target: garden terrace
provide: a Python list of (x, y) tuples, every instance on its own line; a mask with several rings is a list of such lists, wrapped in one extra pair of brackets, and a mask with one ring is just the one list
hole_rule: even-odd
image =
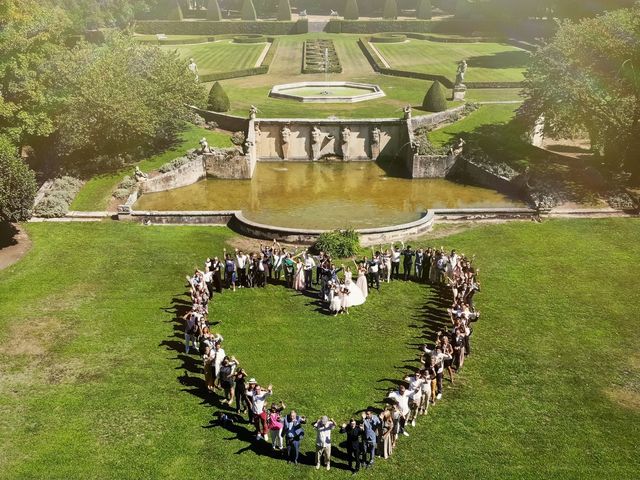
[(311, 39), (305, 41), (303, 45), (303, 56), (304, 56), (302, 73), (306, 74), (321, 73), (342, 73), (342, 69), (338, 55), (333, 42), (328, 39)]

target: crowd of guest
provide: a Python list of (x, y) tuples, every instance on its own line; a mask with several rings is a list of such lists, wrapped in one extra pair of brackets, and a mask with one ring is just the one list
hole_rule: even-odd
[[(293, 410), (285, 413), (287, 407), (283, 401), (269, 403), (274, 391), (272, 385), (263, 386), (247, 374), (235, 357), (227, 354), (223, 348), (224, 339), (220, 334), (212, 331), (208, 319), (210, 303), (215, 294), (227, 289), (263, 287), (270, 282), (278, 283), (283, 273), (286, 286), (299, 290), (314, 290), (334, 314), (347, 313), (350, 306), (363, 304), (371, 289), (379, 289), (381, 283), (402, 279), (430, 283), (439, 287), (441, 298), (452, 305), (447, 310), (449, 325), (436, 333), (433, 343), (423, 345), (419, 352), (419, 367), (416, 372), (402, 379), (397, 390), (390, 391), (386, 399), (386, 407), (381, 411), (366, 410), (359, 418), (353, 418), (339, 426), (339, 432), (345, 435), (349, 467), (355, 474), (362, 466), (371, 467), (376, 457), (388, 458), (396, 447), (399, 436), (409, 436), (408, 427), (413, 427), (420, 416), (428, 414), (430, 406), (442, 399), (445, 371), (451, 384), (471, 352), (472, 325), (480, 316), (472, 300), (479, 289), (478, 271), (473, 265), (473, 259), (452, 250), (448, 253), (442, 248), (413, 249), (403, 244), (385, 249), (372, 249), (371, 256), (354, 261), (355, 281), (350, 266), (342, 264), (338, 267), (327, 253), (312, 254), (307, 250), (288, 250), (274, 241), (270, 246), (261, 245), (258, 251), (247, 254), (237, 248), (233, 254), (223, 252), (222, 262), (218, 257), (206, 259), (204, 270), (195, 269), (193, 276), (186, 276), (193, 307), (184, 315), (185, 352), (201, 355), (206, 386), (211, 395), (218, 395), (220, 403), (228, 405), (238, 415), (247, 415), (246, 421), (254, 427), (256, 442), (269, 441), (274, 451), (283, 452), (288, 461), (298, 465), (301, 442), (305, 434), (306, 418)], [(315, 467), (330, 469), (331, 463), (332, 431), (339, 425), (332, 419), (322, 415), (312, 425), (315, 431)]]

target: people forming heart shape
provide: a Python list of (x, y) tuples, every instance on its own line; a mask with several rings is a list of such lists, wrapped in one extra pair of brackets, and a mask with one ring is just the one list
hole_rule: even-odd
[(362, 463), (368, 468), (373, 465), (376, 455), (387, 459), (396, 447), (399, 435), (409, 436), (407, 425), (415, 426), (418, 416), (428, 414), (429, 406), (442, 399), (444, 371), (453, 384), (455, 373), (462, 368), (466, 356), (470, 355), (471, 324), (480, 318), (473, 301), (475, 293), (480, 290), (478, 271), (472, 264), (473, 259), (453, 250), (447, 255), (443, 247), (412, 250), (411, 246), (382, 248), (357, 261), (352, 259), (358, 276), (354, 283), (350, 266), (337, 266), (329, 255), (321, 251), (315, 256), (309, 249), (288, 251), (274, 240), (273, 245), (260, 245), (259, 251), (247, 254), (237, 248), (233, 254), (224, 250), (222, 258), (207, 258), (204, 271), (196, 268), (193, 275), (187, 277), (192, 306), (182, 317), (184, 324), (185, 352), (188, 356), (192, 350), (201, 355), (205, 381), (209, 395), (216, 395), (218, 390), (223, 390), (221, 403), (236, 411), (217, 412), (217, 423), (227, 428), (237, 429), (242, 422), (255, 427), (255, 442), (270, 441), (274, 451), (284, 452), (287, 461), (297, 465), (307, 418), (292, 410), (285, 414), (287, 407), (283, 401), (268, 404), (274, 390), (272, 385), (261, 385), (244, 370), (234, 356), (230, 356), (224, 351), (222, 335), (210, 331), (209, 312), (213, 296), (227, 290), (264, 287), (268, 283), (281, 284), (309, 295), (317, 295), (327, 314), (349, 313), (349, 308), (363, 305), (372, 289), (380, 290), (380, 284), (399, 279), (428, 283), (438, 288), (441, 300), (451, 304), (447, 311), (451, 324), (449, 329), (438, 331), (433, 343), (420, 346), (419, 367), (416, 372), (403, 378), (396, 390), (391, 390), (385, 399), (386, 407), (378, 412), (369, 406), (360, 416), (340, 424), (325, 415), (319, 415), (312, 425), (316, 432), (315, 467), (330, 469), (333, 430), (339, 426), (340, 433), (345, 434), (349, 468), (356, 473)]

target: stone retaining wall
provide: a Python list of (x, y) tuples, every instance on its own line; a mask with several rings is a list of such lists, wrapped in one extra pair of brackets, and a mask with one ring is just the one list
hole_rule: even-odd
[(190, 185), (200, 180), (206, 176), (205, 165), (201, 157), (200, 157), (185, 164), (174, 170), (162, 174), (139, 183), (141, 193), (150, 193), (164, 191)]
[(418, 128), (427, 126), (434, 128), (441, 124), (455, 121), (463, 112), (465, 108), (465, 105), (461, 105), (444, 111), (426, 115), (416, 116), (412, 118), (411, 125), (414, 130)]

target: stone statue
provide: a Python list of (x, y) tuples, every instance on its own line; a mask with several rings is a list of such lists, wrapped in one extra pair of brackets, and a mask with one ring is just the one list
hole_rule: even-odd
[(285, 144), (289, 143), (291, 132), (290, 128), (286, 125), (282, 127), (280, 132), (282, 143)]
[(338, 17), (338, 12), (332, 9), (330, 11), (330, 16), (333, 17)]
[(306, 9), (299, 12), (299, 17), (303, 18), (307, 17), (307, 11)]
[(262, 133), (261, 131), (260, 124), (259, 122), (255, 122), (254, 126), (254, 130), (256, 139), (259, 138), (260, 134)]
[(250, 140), (246, 140), (243, 146), (244, 148), (244, 153), (245, 155), (250, 153), (251, 149), (254, 145), (254, 142)]
[(205, 137), (203, 137), (199, 142), (201, 149), (200, 153), (209, 153), (212, 151), (211, 150)]
[(316, 126), (314, 126), (311, 132), (312, 140), (313, 143), (316, 144), (320, 143), (322, 134), (321, 133), (320, 129)]
[(134, 177), (136, 181), (143, 181), (147, 179), (148, 179), (148, 174), (145, 173), (140, 170), (139, 166), (136, 165), (135, 168), (134, 173)]
[(467, 68), (467, 63), (464, 59), (458, 64), (456, 76), (455, 85), (463, 85), (464, 83), (464, 78), (466, 74)]
[(197, 64), (195, 62), (193, 58), (190, 58), (188, 67), (190, 71), (194, 74), (196, 82), (199, 80), (199, 76)]
[(371, 132), (371, 139), (373, 144), (378, 145), (380, 144), (381, 130), (376, 126)]
[(464, 146), (466, 142), (461, 138), (459, 138), (455, 144), (451, 146), (450, 151), (450, 155), (456, 156), (462, 153)]
[(341, 136), (343, 143), (346, 143), (350, 141), (351, 131), (346, 125), (342, 130), (341, 132)]
[(251, 119), (255, 119), (257, 115), (258, 109), (253, 105), (251, 105), (249, 111), (249, 118)]
[(411, 120), (412, 116), (412, 107), (409, 105), (408, 105), (403, 108), (404, 115), (404, 119), (407, 120)]

